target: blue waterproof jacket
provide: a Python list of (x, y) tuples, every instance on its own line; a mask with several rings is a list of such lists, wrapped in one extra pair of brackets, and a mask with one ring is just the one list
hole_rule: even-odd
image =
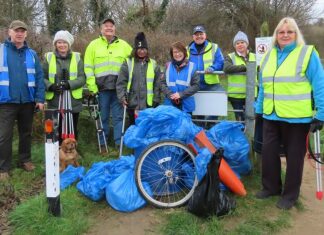
[[(189, 50), (189, 54), (188, 56), (190, 61), (196, 64), (197, 68), (197, 71), (204, 71), (204, 63), (203, 61), (204, 49), (199, 53), (196, 48), (194, 42), (191, 42), (188, 48)], [(221, 50), (218, 45), (216, 52), (215, 53), (213, 64), (209, 67), (210, 71), (222, 71), (223, 69), (224, 62), (224, 58)], [(200, 88), (203, 89), (207, 86), (209, 85), (205, 83), (204, 76), (204, 74), (200, 74)], [(206, 48), (209, 43), (212, 43), (210, 41), (206, 40), (204, 43), (204, 48)]]
[[(39, 59), (35, 51), (28, 47), (26, 41), (23, 47), (18, 49), (16, 47), (8, 38), (4, 44), (4, 52), (3, 54), (5, 58), (1, 58), (4, 67), (8, 67), (8, 71), (0, 71), (0, 103), (30, 103), (28, 102), (45, 103), (45, 86), (43, 78), (43, 72), (40, 63)], [(9, 82), (9, 90), (8, 87), (8, 80)]]
[[(315, 116), (315, 118), (319, 120), (324, 121), (324, 70), (317, 52), (313, 51), (310, 58), (308, 66), (306, 72), (306, 76), (310, 83), (312, 87), (313, 93), (313, 97), (315, 102), (315, 106), (317, 110)], [(284, 118), (278, 117), (275, 112), (269, 115), (263, 114), (263, 107), (264, 91), (262, 84), (262, 75), (260, 72), (259, 77), (259, 92), (257, 100), (255, 104), (255, 112), (258, 114), (262, 114), (265, 119), (269, 120), (280, 121), (284, 121), (290, 123), (310, 123), (313, 118)], [(294, 42), (280, 50), (280, 48), (276, 47), (277, 51), (277, 61), (279, 67), (281, 64), (289, 54), (290, 52), (296, 48), (296, 43)]]

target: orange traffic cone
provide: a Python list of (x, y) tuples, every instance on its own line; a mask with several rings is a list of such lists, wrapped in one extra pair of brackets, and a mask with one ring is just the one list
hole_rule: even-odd
[[(240, 180), (227, 163), (222, 157), (221, 162), (219, 168), (219, 173), (220, 181), (226, 186), (234, 193), (241, 196), (245, 196), (247, 193), (242, 182)], [(203, 129), (195, 136), (195, 140), (197, 144), (201, 147), (205, 147), (208, 148), (211, 153), (214, 154), (217, 150), (210, 141), (206, 135), (206, 134)]]

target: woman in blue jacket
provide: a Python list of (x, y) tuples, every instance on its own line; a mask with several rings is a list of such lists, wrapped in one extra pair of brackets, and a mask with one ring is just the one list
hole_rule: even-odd
[[(294, 19), (287, 17), (281, 20), (275, 30), (273, 36), (273, 47), (264, 57), (261, 62), (260, 69), (260, 86), (259, 93), (256, 105), (256, 113), (263, 116), (262, 174), (262, 190), (255, 194), (257, 198), (261, 199), (280, 194), (280, 198), (276, 206), (281, 209), (289, 209), (294, 206), (299, 196), (303, 170), (304, 158), (306, 151), (306, 138), (309, 130), (313, 132), (322, 128), (322, 123), (324, 120), (324, 73), (318, 53), (313, 46), (305, 45), (303, 37)], [(281, 163), (279, 155), (279, 151), (280, 139), (284, 147), (287, 165), (285, 181), (283, 186), (281, 179)], [(315, 102), (315, 114), (313, 117), (312, 98)]]
[(167, 63), (166, 67), (165, 76), (162, 77), (161, 81), (161, 85), (162, 91), (165, 95), (164, 104), (168, 105), (172, 105), (186, 112), (190, 113), (195, 110), (195, 103), (193, 95), (199, 90), (199, 76), (196, 72), (197, 68), (195, 64), (188, 61), (187, 56), (188, 58), (187, 51), (185, 45), (181, 42), (177, 42), (171, 45), (170, 51), (171, 61)]

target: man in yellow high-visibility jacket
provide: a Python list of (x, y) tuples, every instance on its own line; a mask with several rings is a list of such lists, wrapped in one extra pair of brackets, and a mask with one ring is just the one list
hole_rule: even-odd
[[(122, 130), (123, 110), (121, 103), (118, 100), (116, 92), (116, 81), (122, 64), (129, 55), (131, 54), (132, 48), (127, 42), (119, 38), (115, 34), (115, 23), (113, 19), (108, 18), (103, 20), (101, 26), (101, 35), (96, 39), (90, 42), (86, 50), (84, 60), (86, 77), (87, 77), (86, 82), (90, 92), (93, 94), (99, 93), (99, 103), (103, 125), (103, 129), (108, 140), (109, 132), (109, 125), (110, 109), (112, 113), (112, 121), (114, 132), (114, 141), (117, 148), (120, 144), (121, 134)], [(99, 142), (103, 144), (103, 139)]]

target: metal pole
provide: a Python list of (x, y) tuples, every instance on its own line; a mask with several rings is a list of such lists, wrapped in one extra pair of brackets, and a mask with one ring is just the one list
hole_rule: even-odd
[[(322, 200), (323, 196), (322, 176), (321, 165), (320, 163), (316, 161), (315, 165), (316, 171), (316, 180), (317, 186), (316, 197), (318, 200)], [(320, 150), (320, 132), (318, 129), (314, 134), (314, 140), (315, 154), (314, 154), (316, 158), (320, 158), (321, 151)]]
[(246, 92), (245, 111), (245, 132), (247, 136), (250, 141), (253, 139), (254, 131), (254, 126), (255, 114), (254, 110), (255, 94), (255, 79), (257, 74), (256, 73), (256, 62), (248, 62), (247, 65), (247, 74)]
[(126, 112), (127, 107), (128, 106), (124, 105), (123, 115), (122, 130), (121, 139), (119, 153), (119, 158), (121, 157), (123, 148), (123, 144), (124, 132), (125, 128)]

